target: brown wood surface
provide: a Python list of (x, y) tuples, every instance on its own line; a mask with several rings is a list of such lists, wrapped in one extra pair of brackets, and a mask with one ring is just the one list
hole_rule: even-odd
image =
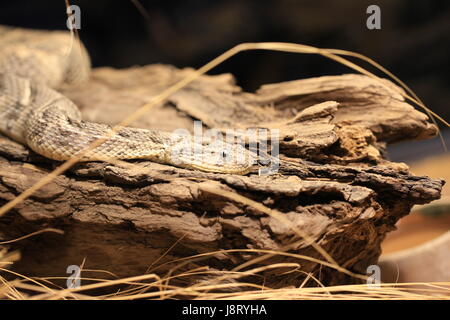
[[(192, 120), (201, 120), (205, 128), (267, 128), (280, 130), (280, 172), (268, 176), (258, 175), (257, 171), (244, 175), (207, 173), (144, 161), (131, 161), (128, 165), (97, 162), (80, 163), (44, 187), (0, 219), (0, 238), (8, 240), (48, 226), (64, 229), (65, 235), (46, 233), (13, 244), (12, 249), (21, 249), (22, 259), (14, 265), (13, 270), (29, 275), (47, 276), (64, 275), (68, 265), (79, 264), (86, 258), (85, 268), (107, 270), (121, 277), (153, 272), (161, 276), (203, 266), (219, 271), (230, 270), (256, 257), (256, 252), (223, 252), (182, 263), (173, 260), (198, 254), (229, 249), (284, 250), (325, 260), (312, 246), (298, 238), (292, 226), (304, 232), (328, 252), (342, 267), (364, 274), (368, 265), (376, 263), (380, 253), (380, 243), (401, 217), (407, 215), (413, 205), (427, 203), (439, 198), (444, 181), (411, 174), (406, 165), (386, 161), (385, 144), (411, 139), (425, 139), (436, 135), (437, 130), (425, 115), (406, 103), (394, 85), (385, 79), (381, 82), (356, 74), (323, 77), (266, 85), (254, 93), (246, 93), (236, 86), (230, 74), (202, 77), (141, 117), (133, 126), (171, 131), (180, 128), (193, 129)], [(61, 90), (80, 107), (86, 120), (115, 124), (166, 88), (193, 71), (162, 65), (152, 65), (120, 70), (101, 68), (95, 70), (89, 83), (80, 87)], [(0, 203), (9, 201), (44, 176), (59, 163), (42, 157), (5, 137), (0, 136)], [(310, 261), (275, 254), (253, 266), (285, 262), (299, 263), (300, 269), (291, 273), (287, 267), (270, 269), (246, 280), (277, 287), (301, 284), (309, 272), (325, 284), (348, 283), (356, 279)], [(244, 196), (279, 212), (290, 221), (289, 225), (230, 195)], [(173, 280), (190, 284), (199, 279), (195, 276)], [(105, 274), (92, 273), (98, 278)]]

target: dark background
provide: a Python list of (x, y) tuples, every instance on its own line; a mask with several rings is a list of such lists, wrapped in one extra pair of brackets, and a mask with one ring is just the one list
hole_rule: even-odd
[[(154, 63), (166, 63), (181, 67), (199, 67), (226, 50), (241, 42), (282, 41), (306, 44), (320, 47), (344, 49), (358, 52), (372, 58), (390, 70), (411, 87), (427, 105), (448, 121), (450, 117), (450, 74), (450, 0), (388, 0), (376, 1), (354, 0), (338, 1), (312, 0), (247, 0), (214, 1), (208, 0), (162, 1), (150, 1), (140, 0), (143, 10), (139, 10), (136, 5), (137, 0), (72, 0), (70, 3), (81, 7), (81, 26), (80, 35), (91, 55), (94, 66), (124, 67)], [(352, 71), (334, 62), (318, 56), (275, 52), (260, 51), (241, 53), (215, 69), (211, 73), (231, 72), (236, 76), (238, 84), (248, 91), (256, 90), (261, 84), (323, 75), (347, 73)], [(0, 24), (46, 29), (66, 29), (65, 0), (16, 0), (12, 1), (0, 1)], [(381, 30), (368, 30), (366, 26), (366, 9), (372, 3), (381, 7)], [(443, 150), (437, 138), (427, 144), (434, 143), (436, 151)], [(404, 156), (404, 151), (400, 151), (397, 156)]]

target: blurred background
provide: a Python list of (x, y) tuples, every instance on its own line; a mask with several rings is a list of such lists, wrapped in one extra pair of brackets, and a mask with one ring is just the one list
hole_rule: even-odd
[[(231, 47), (243, 42), (281, 41), (306, 44), (319, 47), (344, 49), (359, 52), (380, 63), (409, 85), (430, 108), (449, 122), (450, 118), (450, 2), (445, 0), (348, 0), (344, 1), (318, 0), (311, 1), (277, 0), (268, 1), (256, 0), (187, 0), (183, 1), (109, 0), (71, 0), (70, 4), (78, 5), (81, 9), (81, 26), (80, 35), (91, 55), (93, 66), (110, 66), (119, 68), (156, 63), (166, 63), (181, 67), (199, 67)], [(263, 84), (324, 75), (332, 75), (352, 72), (345, 67), (319, 56), (263, 51), (241, 53), (213, 70), (212, 74), (228, 72), (235, 75), (237, 82), (244, 90), (253, 91)], [(5, 1), (0, 2), (0, 24), (43, 29), (66, 29), (65, 0), (25, 0)], [(414, 173), (450, 179), (450, 158), (444, 149), (438, 137), (427, 141), (400, 143), (389, 148), (390, 160), (408, 163)], [(424, 240), (450, 229), (450, 221), (448, 217), (433, 220), (432, 226), (428, 228), (421, 217), (411, 215), (413, 229), (410, 241), (415, 245), (419, 237), (416, 229), (428, 230)], [(381, 30), (370, 30), (366, 27), (367, 7), (376, 3), (381, 9)], [(401, 242), (396, 232), (392, 233), (392, 239), (384, 249), (389, 252), (405, 247), (405, 235), (401, 234), (401, 230), (408, 230), (408, 218), (400, 221), (407, 226), (399, 229)], [(448, 129), (441, 131), (450, 148), (450, 133)], [(450, 196), (449, 186), (444, 189), (444, 196)], [(368, 65), (361, 64), (372, 71)]]
[[(198, 67), (235, 45), (243, 42), (282, 41), (300, 43), (326, 48), (337, 48), (356, 51), (372, 58), (386, 67), (412, 87), (425, 102), (446, 119), (450, 118), (450, 109), (447, 104), (450, 99), (450, 2), (445, 0), (350, 0), (342, 1), (320, 0), (274, 0), (270, 1), (252, 0), (187, 0), (183, 1), (111, 0), (69, 0), (70, 4), (77, 4), (81, 9), (81, 26), (80, 35), (91, 55), (94, 66), (111, 66), (119, 68), (154, 63), (166, 63), (181, 67)], [(321, 57), (315, 56), (260, 51), (242, 53), (215, 69), (212, 73), (232, 72), (236, 77), (238, 84), (246, 90), (254, 90), (264, 83), (284, 81), (308, 77), (349, 72), (347, 68)], [(0, 23), (25, 27), (49, 29), (66, 29), (65, 0), (20, 0), (10, 1), (0, 0)], [(381, 7), (381, 30), (368, 30), (366, 26), (366, 9), (371, 3)]]

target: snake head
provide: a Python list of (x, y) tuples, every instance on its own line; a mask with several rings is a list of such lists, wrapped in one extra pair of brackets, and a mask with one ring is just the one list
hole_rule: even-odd
[(189, 135), (179, 135), (173, 134), (171, 137), (171, 144), (170, 151), (168, 155), (168, 161), (176, 166), (210, 172), (234, 174), (244, 174), (249, 172), (257, 162), (257, 155), (238, 143), (230, 143), (216, 139), (207, 139), (200, 137), (193, 137)]

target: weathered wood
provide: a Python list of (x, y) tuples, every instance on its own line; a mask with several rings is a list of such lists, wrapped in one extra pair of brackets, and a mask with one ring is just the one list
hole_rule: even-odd
[[(182, 128), (192, 131), (192, 119), (200, 119), (207, 128), (247, 128), (256, 127), (280, 129), (280, 172), (269, 176), (259, 176), (256, 171), (244, 176), (200, 172), (144, 161), (133, 161), (128, 164), (92, 162), (78, 164), (54, 180), (0, 219), (1, 237), (9, 239), (46, 226), (58, 227), (66, 231), (65, 235), (44, 234), (13, 244), (24, 252), (22, 260), (15, 265), (15, 270), (30, 275), (64, 275), (67, 265), (78, 264), (86, 257), (86, 268), (108, 270), (120, 276), (136, 275), (150, 270), (164, 276), (176, 263), (160, 265), (175, 259), (201, 253), (231, 249), (281, 250), (290, 244), (289, 252), (325, 259), (307, 243), (299, 240), (292, 227), (250, 205), (223, 194), (213, 193), (207, 190), (223, 190), (248, 197), (282, 213), (292, 224), (317, 242), (342, 266), (352, 271), (364, 274), (368, 265), (376, 263), (380, 253), (380, 244), (387, 232), (393, 229), (397, 220), (408, 213), (413, 204), (426, 203), (439, 198), (443, 181), (412, 175), (405, 164), (393, 163), (385, 159), (385, 144), (407, 139), (424, 139), (435, 135), (437, 130), (427, 117), (405, 102), (396, 86), (384, 79), (384, 84), (362, 75), (331, 76), (266, 85), (255, 93), (244, 93), (234, 83), (232, 75), (204, 76), (178, 92), (134, 123), (136, 127), (160, 129), (169, 131)], [(79, 105), (86, 120), (115, 124), (166, 88), (192, 71), (160, 65), (119, 70), (100, 68), (95, 70), (90, 82), (82, 87), (61, 90)], [(0, 135), (0, 197), (2, 204), (12, 199), (48, 173), (57, 164)], [(259, 263), (265, 265), (276, 262), (298, 262), (306, 273), (312, 272), (324, 285), (356, 281), (330, 268), (322, 267), (314, 262), (281, 256), (273, 256)], [(256, 253), (233, 252), (215, 254), (183, 266), (176, 272), (203, 265), (219, 270), (229, 270), (255, 257)], [(298, 285), (305, 279), (304, 272), (285, 273), (284, 268), (262, 272), (263, 276), (248, 280), (272, 286)], [(194, 277), (182, 279), (190, 284)]]

